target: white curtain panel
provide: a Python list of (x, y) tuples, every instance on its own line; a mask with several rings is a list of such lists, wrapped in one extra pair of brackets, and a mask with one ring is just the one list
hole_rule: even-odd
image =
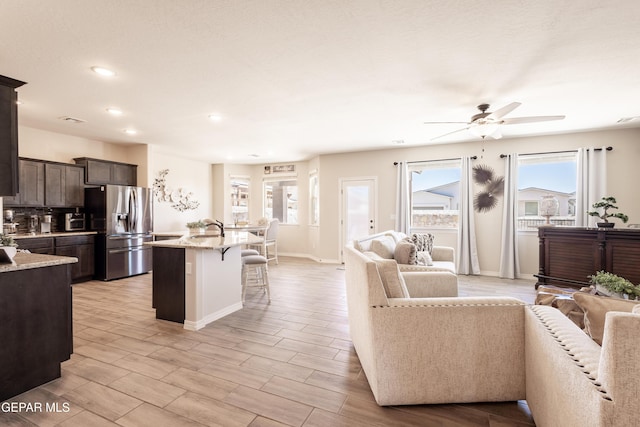
[(457, 259), (457, 274), (474, 275), (480, 274), (480, 269), (477, 250), (474, 218), (473, 201), (472, 169), (470, 157), (462, 157), (461, 162), (460, 202), (457, 245), (459, 252)]
[(409, 235), (411, 216), (410, 195), (408, 171), (408, 166), (407, 161), (402, 161), (397, 164), (397, 182), (396, 203), (396, 207), (395, 230)]
[(607, 185), (606, 157), (607, 153), (606, 147), (603, 147), (597, 151), (593, 148), (582, 148), (578, 149), (577, 158), (577, 180), (576, 203), (576, 226), (585, 227), (595, 227), (598, 218), (588, 216), (586, 212), (592, 209), (592, 205), (603, 197), (606, 197)]
[(520, 272), (518, 256), (518, 240), (517, 223), (518, 213), (517, 198), (518, 188), (517, 184), (518, 158), (518, 154), (510, 154), (505, 157), (505, 181), (503, 213), (501, 251), (500, 264), (500, 278), (514, 279), (518, 277)]

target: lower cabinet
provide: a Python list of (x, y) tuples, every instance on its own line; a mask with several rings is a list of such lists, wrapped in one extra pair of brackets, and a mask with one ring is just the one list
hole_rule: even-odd
[(72, 283), (76, 283), (92, 279), (95, 271), (95, 235), (74, 235), (72, 236), (40, 237), (16, 239), (19, 249), (26, 249), (33, 253), (64, 256), (74, 257), (78, 258), (78, 262), (71, 265), (71, 279)]
[(93, 277), (95, 269), (94, 253), (95, 251), (95, 235), (78, 235), (72, 236), (55, 237), (55, 255), (75, 257), (78, 258), (78, 262), (71, 265), (71, 278), (73, 283), (89, 280)]

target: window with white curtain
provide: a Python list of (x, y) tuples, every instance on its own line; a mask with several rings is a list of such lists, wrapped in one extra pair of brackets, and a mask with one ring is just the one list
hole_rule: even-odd
[(298, 224), (298, 187), (296, 179), (285, 179), (277, 180), (264, 180), (264, 216), (269, 219), (277, 218), (281, 224)]
[(519, 155), (518, 166), (518, 230), (534, 230), (547, 222), (542, 210), (544, 206), (543, 199), (548, 198), (557, 200), (557, 207), (550, 219), (550, 224), (561, 225), (575, 225), (575, 212), (577, 177), (577, 152), (571, 152)]
[(457, 229), (460, 200), (461, 159), (444, 160), (410, 163), (408, 167), (410, 172), (411, 222), (412, 229), (427, 228), (444, 228)]

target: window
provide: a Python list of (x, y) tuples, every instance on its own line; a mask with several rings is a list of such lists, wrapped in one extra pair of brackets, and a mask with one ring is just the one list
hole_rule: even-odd
[(231, 202), (231, 211), (234, 224), (241, 223), (249, 223), (249, 186), (250, 182), (248, 178), (238, 177), (231, 177), (230, 182), (231, 190), (230, 194)]
[(310, 225), (319, 225), (319, 185), (318, 174), (314, 173), (310, 175), (309, 182), (309, 189), (310, 211)]
[(298, 188), (296, 180), (270, 180), (264, 182), (264, 216), (269, 219), (277, 218), (283, 224), (298, 224)]
[(411, 216), (412, 228), (424, 228), (428, 227), (447, 228), (457, 228), (458, 224), (461, 168), (460, 159), (424, 162), (409, 164), (412, 214)]
[(557, 199), (557, 207), (552, 209), (554, 213), (550, 218), (550, 223), (557, 225), (575, 225), (575, 211), (577, 178), (577, 152), (568, 152), (566, 153), (553, 153), (534, 155), (519, 155), (518, 178), (518, 230), (535, 230), (539, 226), (546, 223), (546, 218), (542, 210), (545, 205), (543, 199)]

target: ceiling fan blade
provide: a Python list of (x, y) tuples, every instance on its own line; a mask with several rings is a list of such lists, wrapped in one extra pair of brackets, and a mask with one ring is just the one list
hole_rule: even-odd
[(513, 124), (532, 123), (537, 122), (548, 121), (561, 120), (566, 117), (563, 115), (556, 116), (538, 116), (522, 117), (510, 118), (504, 119), (499, 122), (502, 124)]
[(521, 103), (517, 102), (513, 102), (493, 112), (486, 117), (487, 119), (491, 119), (498, 120), (500, 119), (521, 105)]
[(431, 141), (450, 135), (459, 132), (464, 131), (469, 129), (469, 127), (467, 127), (465, 128), (459, 129), (452, 132), (451, 132), (444, 134), (438, 136), (430, 139)]
[(424, 122), (424, 124), (469, 124), (469, 122), (462, 122), (458, 121), (454, 122), (449, 121), (447, 122)]

